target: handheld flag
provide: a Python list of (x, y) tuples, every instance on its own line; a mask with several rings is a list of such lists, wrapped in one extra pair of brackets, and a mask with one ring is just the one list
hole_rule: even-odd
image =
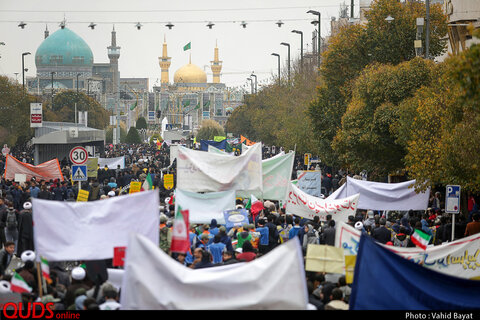
[(138, 101), (138, 100), (134, 103), (135, 104), (131, 106), (130, 109), (131, 111), (135, 109), (137, 107)]
[(264, 209), (263, 203), (259, 200), (253, 195), (252, 194), (246, 206), (247, 209), (250, 209), (250, 212), (255, 215), (259, 212)]
[(50, 271), (48, 262), (45, 258), (41, 257), (40, 260), (41, 266), (42, 276), (46, 279), (47, 283), (51, 284), (52, 282), (52, 280), (50, 276)]
[(427, 234), (424, 232), (420, 230), (416, 229), (414, 233), (411, 237), (411, 241), (417, 246), (423, 249), (424, 250), (427, 248), (428, 244), (429, 243), (432, 236)]
[(143, 184), (142, 185), (141, 191), (143, 191), (150, 190), (154, 188), (153, 185), (153, 181), (150, 173), (149, 172)]
[(171, 248), (171, 252), (177, 252), (184, 253), (188, 252), (190, 248), (189, 233), (188, 229), (189, 221), (189, 210), (183, 210), (179, 206), (174, 219), (173, 225), (172, 236)]
[(13, 276), (10, 282), (11, 282), (11, 291), (21, 293), (32, 292), (32, 289), (26, 282), (18, 273), (14, 272)]

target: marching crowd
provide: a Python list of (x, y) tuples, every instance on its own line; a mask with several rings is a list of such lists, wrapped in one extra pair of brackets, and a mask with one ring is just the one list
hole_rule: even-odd
[[(174, 211), (174, 187), (166, 190), (161, 177), (167, 173), (175, 173), (175, 160), (171, 165), (168, 146), (164, 144), (160, 147), (143, 144), (134, 145), (106, 146), (104, 157), (116, 157), (125, 155), (125, 169), (98, 168), (97, 176), (82, 184), (81, 188), (89, 191), (89, 201), (125, 195), (132, 181), (144, 181), (149, 173), (152, 178), (154, 187), (160, 194), (161, 204), (160, 208), (159, 247), (173, 258), (188, 268), (198, 269), (251, 261), (266, 254), (282, 243), (298, 237), (305, 255), (308, 244), (335, 245), (336, 222), (329, 215), (323, 222), (317, 217), (311, 220), (287, 214), (279, 201), (263, 201), (263, 210), (249, 213), (249, 223), (237, 228), (228, 229), (213, 219), (210, 224), (190, 225), (190, 240), (191, 250), (185, 254), (170, 252)], [(0, 162), (2, 177), (0, 184), (0, 263), (0, 275), (2, 280), (9, 280), (12, 275), (12, 262), (16, 256), (19, 260), (16, 271), (27, 281), (33, 290), (31, 294), (22, 294), (23, 301), (54, 302), (57, 310), (118, 309), (120, 290), (107, 281), (99, 287), (89, 278), (85, 267), (78, 261), (74, 266), (64, 262), (50, 262), (51, 281), (39, 295), (37, 266), (33, 263), (34, 252), (31, 198), (48, 199), (54, 201), (76, 201), (79, 185), (70, 181), (70, 164), (64, 159), (60, 164), (65, 181), (52, 180), (48, 181), (32, 179), (23, 183), (5, 180), (3, 176), (4, 158)], [(431, 235), (431, 244), (436, 245), (480, 232), (480, 218), (473, 196), (469, 207), (471, 214), (466, 218), (459, 214), (455, 221), (455, 234), (452, 235), (451, 216), (442, 211), (441, 194), (434, 193), (430, 201), (430, 208), (424, 212), (415, 211), (403, 212), (378, 212), (370, 210), (357, 210), (356, 215), (349, 216), (347, 223), (367, 234), (382, 244), (403, 247), (415, 247), (410, 238), (416, 228)], [(351, 289), (344, 275), (315, 272), (306, 272), (306, 286), (308, 290), (310, 306), (314, 309), (325, 310), (347, 309)], [(326, 197), (344, 183), (347, 173), (341, 172), (325, 172), (322, 183)], [(26, 163), (31, 161), (31, 151), (11, 150), (18, 155), (23, 155)], [(236, 208), (245, 208), (248, 199), (236, 198)], [(301, 160), (297, 159), (293, 172), (304, 168)], [(269, 149), (264, 151), (264, 157), (273, 156)], [(111, 267), (111, 260), (106, 264)]]

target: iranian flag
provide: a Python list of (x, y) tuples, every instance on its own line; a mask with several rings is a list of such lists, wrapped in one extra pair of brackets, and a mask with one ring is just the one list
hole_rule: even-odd
[(46, 280), (50, 285), (52, 282), (50, 275), (50, 271), (48, 262), (45, 258), (41, 257), (40, 259), (42, 275)]
[(174, 219), (172, 233), (171, 252), (175, 252), (184, 253), (188, 252), (190, 248), (189, 233), (189, 228), (188, 230), (189, 222), (189, 210), (183, 210), (179, 206)]
[(420, 230), (416, 229), (414, 233), (411, 237), (412, 242), (417, 246), (423, 249), (424, 250), (426, 249), (430, 240), (432, 236), (427, 234), (424, 232)]
[(143, 184), (142, 185), (141, 191), (149, 190), (153, 189), (153, 181), (150, 173), (149, 173), (146, 178)]
[(14, 272), (13, 276), (10, 282), (11, 282), (11, 291), (21, 293), (32, 292), (32, 289), (18, 273)]
[(253, 195), (252, 194), (246, 206), (246, 209), (250, 209), (250, 212), (254, 215), (256, 216), (260, 211), (264, 209), (264, 207), (262, 201), (259, 200)]

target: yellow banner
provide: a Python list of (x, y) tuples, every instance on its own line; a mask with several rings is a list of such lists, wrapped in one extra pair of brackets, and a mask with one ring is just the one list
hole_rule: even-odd
[(83, 190), (81, 189), (78, 194), (77, 198), (77, 202), (83, 202), (88, 201), (89, 193), (89, 191), (85, 190)]
[(130, 188), (129, 192), (130, 194), (132, 193), (139, 192), (141, 190), (142, 184), (141, 182), (135, 181), (130, 183)]
[(214, 141), (219, 142), (220, 142), (226, 139), (226, 137), (222, 136), (214, 136)]
[(343, 274), (345, 269), (345, 262), (343, 249), (327, 245), (308, 244), (307, 249), (305, 271), (321, 272), (334, 273), (339, 273)]
[(169, 190), (173, 189), (174, 185), (174, 175), (172, 174), (165, 174), (164, 177), (164, 185), (165, 189)]
[(92, 178), (96, 178), (98, 175), (98, 158), (88, 158), (87, 163), (87, 177)]
[(345, 269), (346, 283), (349, 284), (353, 283), (354, 269), (356, 261), (356, 255), (346, 255), (345, 258)]

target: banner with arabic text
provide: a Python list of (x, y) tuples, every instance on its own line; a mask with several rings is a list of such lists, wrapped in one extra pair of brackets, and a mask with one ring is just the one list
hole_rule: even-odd
[[(436, 246), (428, 246), (426, 250), (419, 248), (409, 248), (390, 246), (384, 246), (388, 249), (408, 259), (424, 266), (446, 274), (463, 278), (474, 279), (480, 280), (480, 234), (476, 234), (471, 236)], [(344, 249), (344, 255), (356, 255), (358, 252), (361, 232), (346, 224), (339, 224), (336, 229), (336, 246)]]
[(358, 194), (342, 199), (329, 200), (312, 196), (302, 191), (292, 183), (290, 183), (287, 196), (286, 213), (295, 215), (309, 219), (313, 219), (315, 216), (319, 216), (321, 221), (325, 221), (327, 215), (332, 215), (332, 219), (336, 221), (347, 221), (349, 215), (355, 215), (359, 196)]

